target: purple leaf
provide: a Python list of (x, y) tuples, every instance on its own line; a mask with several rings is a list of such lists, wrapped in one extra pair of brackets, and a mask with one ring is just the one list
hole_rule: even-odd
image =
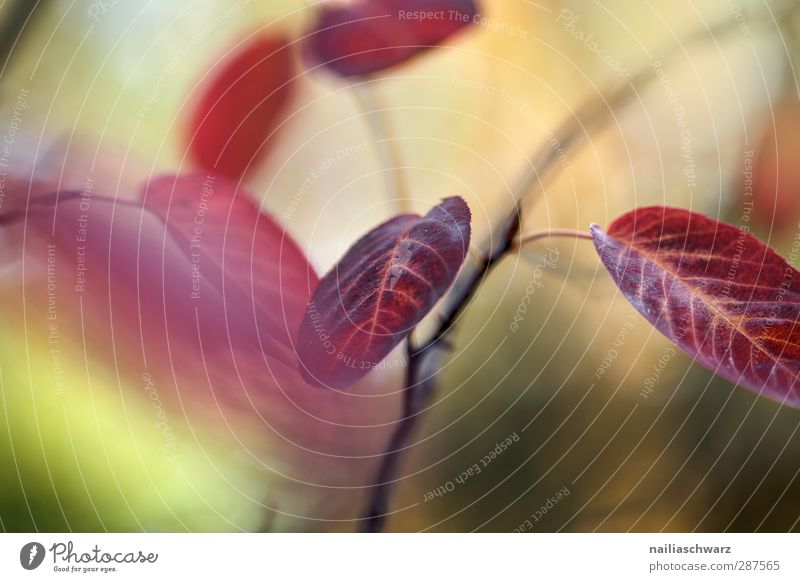
[(296, 339), (295, 335), (312, 292), (319, 280), (302, 251), (281, 226), (258, 208), (247, 193), (225, 178), (211, 174), (193, 174), (182, 176), (166, 176), (150, 180), (144, 192), (145, 207), (164, 219), (168, 226), (178, 234), (187, 255), (198, 270), (202, 280), (198, 284), (209, 285), (225, 297), (229, 313), (244, 314), (257, 321), (259, 329), (268, 329), (269, 333), (262, 334), (261, 340), (263, 349), (282, 346), (285, 362), (289, 360)]
[(451, 197), (436, 206), (424, 217), (408, 214), (398, 216), (377, 227), (353, 245), (343, 258), (321, 281), (308, 306), (300, 331), (298, 347), (302, 373), (311, 384), (334, 388), (343, 388), (351, 385), (380, 363), (384, 358), (424, 317), (453, 282), (468, 252), (470, 237), (470, 210), (461, 197)]
[(601, 260), (624, 295), (654, 326), (700, 363), (722, 377), (769, 397), (794, 406), (800, 405), (800, 273), (770, 248), (744, 230), (686, 210), (656, 206), (637, 209), (616, 219), (605, 232), (594, 224), (590, 229)]
[(311, 54), (313, 58), (342, 76), (361, 76), (381, 71), (404, 62), (421, 52), (440, 44), (475, 20), (477, 10), (474, 0), (361, 0), (345, 5), (324, 5), (309, 41)]

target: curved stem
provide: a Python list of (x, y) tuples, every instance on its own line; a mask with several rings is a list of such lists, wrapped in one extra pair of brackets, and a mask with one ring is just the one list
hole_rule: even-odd
[(541, 239), (557, 237), (592, 240), (591, 234), (589, 233), (572, 229), (548, 229), (544, 230), (534, 231), (529, 233), (520, 235), (518, 239), (515, 241), (514, 248), (518, 248), (528, 243), (536, 241)]

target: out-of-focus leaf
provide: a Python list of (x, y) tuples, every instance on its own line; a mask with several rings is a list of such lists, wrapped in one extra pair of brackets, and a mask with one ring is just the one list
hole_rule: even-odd
[(256, 319), (259, 330), (269, 330), (259, 339), (264, 347), (277, 343), (289, 351), (296, 340), (296, 333), (313, 289), (317, 286), (318, 278), (303, 252), (281, 226), (261, 211), (246, 193), (229, 180), (212, 174), (193, 174), (184, 176), (166, 176), (154, 179), (148, 183), (143, 194), (146, 207), (165, 220), (168, 225), (180, 234), (178, 238), (198, 275), (224, 296), (230, 312)]
[(380, 225), (355, 243), (342, 259), (321, 281), (310, 302), (301, 327), (298, 347), (302, 373), (311, 384), (335, 388), (343, 388), (351, 385), (380, 363), (383, 359), (423, 318), (453, 282), (467, 254), (471, 233), (469, 208), (460, 196), (446, 199), (423, 217), (411, 214), (400, 215)]
[(200, 167), (239, 180), (249, 168), (257, 164), (258, 158), (266, 152), (282, 119), (292, 93), (293, 79), (295, 75), (292, 54), (287, 41), (281, 37), (265, 36), (252, 41), (240, 52), (220, 61), (210, 73), (210, 79), (195, 107), (189, 122), (189, 154)]
[(330, 68), (341, 76), (359, 76), (381, 71), (404, 62), (423, 51), (440, 44), (457, 32), (472, 23), (477, 13), (476, 3), (472, 0), (360, 0), (354, 3), (338, 5), (327, 5), (321, 9), (319, 18), (310, 37), (310, 51), (314, 59)]
[(771, 398), (800, 407), (800, 274), (770, 248), (744, 230), (686, 210), (655, 206), (637, 209), (616, 219), (605, 232), (596, 225), (590, 226), (594, 243), (601, 260), (624, 295), (654, 326), (699, 362), (720, 376)]
[[(218, 180), (204, 216), (197, 201), (199, 177), (157, 179), (150, 184), (146, 205), (137, 200), (115, 200), (98, 191), (39, 192), (39, 184), (29, 203), (24, 191), (8, 197), (0, 213), (3, 238), (8, 244), (6, 297), (29, 332), (30, 344), (45, 348), (41, 377), (54, 375), (52, 349), (66, 364), (59, 381), (65, 392), (94, 405), (97, 391), (125, 406), (131, 401), (144, 405), (146, 415), (134, 431), (186, 426), (220, 440), (220, 445), (235, 457), (252, 458), (270, 469), (268, 484), (272, 529), (319, 528), (319, 515), (337, 519), (358, 517), (365, 487), (371, 484), (396, 408), (396, 370), (384, 370), (345, 393), (311, 387), (301, 376), (292, 346), (285, 346), (287, 321), (303, 316), (307, 294), (308, 265), (280, 228), (257, 213), (256, 205)], [(204, 220), (198, 280), (189, 227), (200, 214)], [(263, 308), (282, 318), (275, 326), (253, 310), (264, 301)], [(279, 294), (268, 289), (269, 282), (287, 284)], [(271, 241), (283, 250), (264, 248)], [(132, 421), (120, 412), (119, 423)], [(251, 245), (254, 258), (248, 269)], [(300, 313), (289, 315), (294, 304)]]

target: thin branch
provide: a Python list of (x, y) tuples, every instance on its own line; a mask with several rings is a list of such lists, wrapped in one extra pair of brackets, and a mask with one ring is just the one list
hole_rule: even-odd
[(457, 307), (440, 323), (437, 333), (420, 347), (415, 347), (409, 340), (407, 344), (408, 364), (404, 394), (403, 416), (399, 419), (380, 464), (373, 492), (362, 526), (362, 531), (373, 533), (382, 531), (387, 516), (392, 493), (397, 479), (397, 471), (404, 451), (409, 447), (421, 414), (427, 406), (434, 392), (436, 375), (441, 368), (441, 358), (450, 346), (446, 336), (450, 333), (459, 317), (469, 304), (472, 297), (479, 288), (482, 281), (512, 246), (518, 231), (519, 223), (516, 219), (509, 227), (504, 237), (504, 243), (476, 270), (470, 283), (461, 287)]
[(572, 229), (549, 229), (545, 230), (540, 230), (520, 235), (514, 244), (514, 248), (519, 248), (528, 243), (547, 238), (561, 237), (564, 238), (583, 239), (592, 240), (591, 234), (587, 232), (579, 231)]
[(361, 530), (366, 533), (374, 533), (382, 531), (388, 514), (391, 497), (397, 480), (396, 476), (404, 451), (408, 448), (421, 414), (428, 405), (434, 387), (433, 376), (425, 378), (422, 371), (426, 352), (415, 352), (409, 349), (406, 382), (403, 397), (403, 414), (391, 436), (379, 468), (375, 488)]

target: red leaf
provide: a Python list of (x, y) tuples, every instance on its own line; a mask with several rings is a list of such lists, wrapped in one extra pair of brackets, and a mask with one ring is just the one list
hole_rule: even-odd
[(318, 278), (302, 251), (280, 225), (261, 211), (245, 192), (226, 179), (212, 175), (195, 174), (183, 176), (166, 176), (154, 179), (148, 183), (143, 194), (146, 207), (163, 218), (188, 246), (184, 249), (198, 267), (202, 280), (221, 292), (232, 312), (250, 314), (258, 323), (259, 329), (269, 329), (269, 333), (262, 335), (261, 341), (266, 344), (276, 342), (291, 351), (295, 341), (295, 335), (308, 303), (311, 292), (318, 284)]
[(342, 76), (358, 76), (377, 72), (399, 64), (427, 49), (440, 44), (472, 22), (478, 13), (474, 0), (361, 0), (354, 3), (342, 5), (327, 5), (323, 7), (310, 40), (310, 52), (315, 60), (324, 64)]
[(696, 213), (667, 207), (648, 207), (632, 211), (615, 220), (605, 232), (593, 224), (591, 228), (594, 243), (603, 263), (626, 298), (658, 329), (699, 362), (720, 376), (774, 399), (800, 407), (800, 274), (770, 248), (745, 231)]
[(259, 38), (251, 42), (239, 53), (218, 63), (210, 74), (210, 79), (189, 120), (189, 154), (197, 164), (203, 168), (238, 180), (267, 150), (272, 140), (273, 133), (280, 124), (292, 92), (292, 80), (295, 74), (292, 56), (286, 39), (270, 36)]
[(380, 225), (355, 243), (342, 259), (321, 281), (310, 302), (300, 329), (298, 348), (302, 373), (311, 384), (340, 388), (350, 386), (373, 368), (419, 323), (453, 282), (467, 254), (470, 238), (470, 211), (463, 199), (452, 196), (436, 206), (424, 217), (408, 214), (398, 216)]

